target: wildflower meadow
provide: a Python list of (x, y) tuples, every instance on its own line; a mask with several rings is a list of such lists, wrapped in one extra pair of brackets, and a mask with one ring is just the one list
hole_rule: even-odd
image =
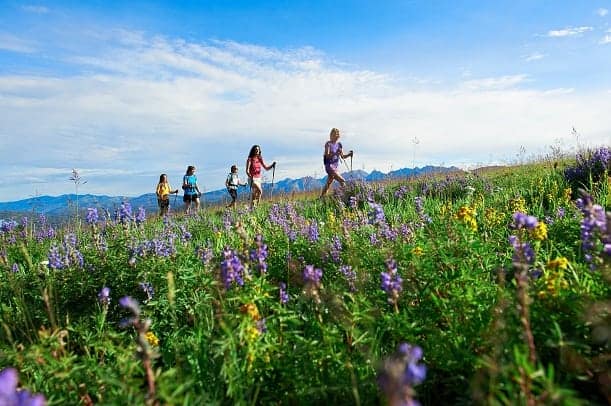
[(115, 210), (95, 206), (63, 228), (54, 228), (41, 216), (3, 222), (0, 231), (0, 405), (200, 405), (309, 404), (468, 405), (608, 404), (611, 400), (610, 344), (611, 208), (609, 148), (605, 147), (572, 157), (491, 169), (374, 183), (351, 181), (322, 200), (313, 196), (275, 196), (254, 209), (238, 205), (237, 210), (210, 207), (190, 216), (179, 212), (163, 218), (125, 203)]

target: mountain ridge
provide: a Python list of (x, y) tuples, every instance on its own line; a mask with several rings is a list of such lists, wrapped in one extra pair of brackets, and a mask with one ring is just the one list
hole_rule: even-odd
[[(29, 212), (54, 217), (65, 217), (76, 211), (77, 203), (80, 213), (89, 207), (104, 208), (112, 213), (121, 203), (128, 201), (133, 208), (144, 207), (147, 212), (157, 212), (157, 202), (155, 193), (147, 193), (139, 196), (116, 196), (85, 194), (67, 194), (56, 196), (41, 196), (8, 202), (0, 202), (0, 219), (6, 219)], [(385, 174), (377, 170), (368, 173), (362, 170), (355, 170), (341, 174), (347, 179), (360, 179), (366, 181), (377, 181), (385, 179), (397, 179), (431, 173), (444, 173), (461, 170), (455, 167), (429, 166), (419, 168), (404, 168), (389, 172)], [(328, 177), (317, 179), (310, 176), (306, 176), (298, 179), (286, 178), (274, 183), (272, 193), (277, 194), (312, 191), (321, 189)], [(229, 197), (225, 188), (207, 192), (202, 195), (202, 205), (227, 201)], [(182, 206), (182, 200), (180, 196), (170, 197), (173, 208)], [(264, 192), (269, 192), (271, 188), (271, 183), (264, 183)], [(240, 198), (243, 198), (246, 189), (239, 189)]]

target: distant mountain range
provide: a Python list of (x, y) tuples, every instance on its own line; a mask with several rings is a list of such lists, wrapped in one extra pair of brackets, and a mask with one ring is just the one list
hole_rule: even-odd
[[(0, 202), (0, 220), (21, 217), (29, 213), (44, 214), (48, 219), (56, 221), (68, 218), (75, 213), (77, 202), (77, 195), (73, 194), (56, 196), (42, 196), (11, 202)], [(123, 201), (128, 201), (134, 209), (143, 206), (148, 213), (158, 212), (157, 202), (155, 193), (150, 193), (135, 197), (131, 197), (96, 195), (78, 195), (78, 202), (79, 212), (84, 212), (89, 207), (108, 210), (112, 213)], [(392, 171), (386, 174), (376, 170), (370, 173), (360, 170), (356, 170), (342, 174), (347, 179), (361, 179), (367, 181), (378, 181), (386, 179), (406, 178), (423, 174), (452, 172), (460, 169), (453, 167), (449, 167), (426, 166), (421, 168), (405, 168)], [(286, 194), (316, 190), (320, 190), (326, 181), (327, 177), (318, 179), (309, 176), (297, 179), (286, 178), (273, 184), (273, 194)], [(229, 196), (225, 188), (205, 193), (202, 197), (202, 204), (215, 204), (227, 201)], [(175, 207), (182, 207), (182, 195), (171, 197), (171, 204)], [(241, 200), (247, 193), (247, 188), (240, 188), (238, 192)], [(271, 184), (267, 183), (264, 187), (264, 193), (269, 191)]]

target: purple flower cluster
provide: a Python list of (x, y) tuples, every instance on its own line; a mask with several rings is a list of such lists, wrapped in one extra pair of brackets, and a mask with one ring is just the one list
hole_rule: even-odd
[(153, 300), (154, 296), (154, 289), (151, 283), (147, 282), (141, 282), (140, 281), (139, 286), (147, 296), (147, 301)]
[(339, 270), (345, 278), (348, 284), (349, 288), (351, 292), (355, 292), (356, 290), (355, 281), (356, 283), (356, 273), (352, 268), (351, 266), (347, 265), (342, 265)]
[(386, 396), (389, 405), (402, 405), (415, 406), (420, 404), (415, 399), (415, 393), (413, 386), (420, 384), (426, 377), (426, 365), (419, 363), (423, 355), (422, 347), (415, 346), (405, 343), (401, 343), (394, 354), (383, 362), (382, 366), (378, 374), (377, 380), (380, 387)]
[(513, 219), (512, 228), (517, 229), (525, 229), (532, 230), (538, 225), (538, 221), (536, 217), (532, 216), (519, 212), (515, 212), (513, 215)]
[(97, 208), (87, 208), (86, 222), (90, 225), (96, 225), (99, 219), (98, 212)]
[(267, 245), (263, 243), (263, 239), (261, 235), (257, 235), (255, 239), (256, 247), (250, 251), (250, 259), (255, 265), (256, 269), (258, 269), (261, 274), (265, 274), (267, 271), (267, 265), (266, 260), (268, 256), (268, 249)]
[(143, 241), (135, 247), (131, 249), (132, 253), (131, 258), (136, 259), (137, 257), (144, 258), (149, 256), (162, 257), (170, 257), (176, 253), (176, 249), (173, 236), (166, 236), (166, 240), (160, 239), (156, 239)]
[(244, 280), (245, 270), (239, 258), (235, 252), (227, 246), (223, 252), (224, 259), (221, 263), (221, 278), (227, 291), (231, 288), (232, 284), (236, 284), (240, 286), (244, 286)]
[(282, 282), (279, 285), (279, 299), (281, 304), (287, 304), (290, 298), (287, 289), (286, 283)]
[(6, 368), (0, 372), (0, 405), (7, 406), (45, 406), (46, 401), (43, 395), (39, 394), (32, 394), (26, 390), (17, 388), (19, 379), (17, 370), (13, 368)]
[(397, 265), (396, 260), (390, 259), (386, 261), (387, 272), (382, 272), (380, 276), (381, 276), (381, 288), (387, 295), (388, 302), (396, 306), (399, 298), (400, 293), (402, 290), (402, 285), (403, 281), (397, 270)]
[(8, 220), (0, 220), (0, 231), (3, 233), (7, 234), (12, 232), (18, 225), (17, 220), (16, 222), (13, 218)]
[(201, 261), (204, 265), (208, 265), (212, 260), (214, 256), (212, 248), (209, 246), (205, 247), (197, 247), (196, 250), (196, 254), (197, 256)]
[(97, 296), (98, 298), (98, 302), (104, 307), (108, 307), (110, 303), (110, 288), (109, 288), (105, 286), (100, 291)]
[(511, 235), (509, 238), (509, 242), (514, 249), (514, 253), (511, 261), (515, 264), (525, 264), (529, 265), (534, 263), (535, 257), (535, 253), (532, 247), (529, 242), (521, 242), (517, 236)]
[(318, 287), (320, 283), (323, 273), (321, 269), (316, 268), (312, 265), (306, 265), (303, 274), (303, 280), (306, 285), (312, 285)]
[(382, 224), (386, 224), (386, 220), (384, 211), (382, 205), (377, 203), (373, 201), (369, 201), (370, 212), (369, 213), (369, 220), (370, 224), (380, 225)]
[(128, 202), (123, 202), (116, 211), (115, 214), (115, 220), (120, 223), (125, 224), (126, 224), (132, 221), (133, 217), (131, 204)]
[(419, 217), (420, 221), (418, 225), (422, 228), (425, 224), (432, 223), (432, 221), (431, 217), (426, 214), (424, 210), (424, 201), (422, 197), (421, 196), (417, 196), (414, 200), (415, 204), (415, 210)]
[(582, 247), (586, 261), (590, 264), (591, 269), (595, 269), (597, 260), (601, 250), (603, 255), (611, 256), (611, 231), (609, 224), (611, 221), (611, 212), (606, 213), (602, 206), (594, 203), (592, 197), (584, 192), (582, 198), (576, 200), (576, 204), (583, 214), (583, 218), (580, 227)]
[(137, 213), (135, 217), (136, 224), (139, 225), (143, 223), (146, 219), (146, 213), (144, 207), (140, 206)]
[(319, 239), (319, 232), (318, 225), (316, 221), (317, 220), (312, 220), (308, 226), (307, 229), (308, 240), (313, 243), (317, 242)]
[(304, 218), (298, 215), (294, 206), (289, 202), (282, 206), (275, 204), (271, 207), (269, 214), (269, 219), (271, 223), (280, 226), (287, 237), (288, 237), (289, 241), (294, 241), (297, 237), (297, 230), (304, 236), (309, 236), (310, 232), (308, 225)]
[(84, 263), (83, 255), (81, 253), (77, 248), (77, 242), (75, 234), (67, 234), (64, 238), (63, 243), (60, 245), (53, 244), (48, 253), (48, 267), (51, 269), (63, 269), (71, 267), (75, 267), (82, 268)]
[(339, 263), (341, 259), (342, 246), (341, 239), (337, 236), (333, 236), (331, 240), (331, 245), (329, 250), (329, 254), (331, 258), (335, 263)]
[(46, 223), (48, 222), (46, 218), (43, 214), (39, 214), (38, 225), (36, 234), (36, 238), (38, 242), (42, 242), (46, 239), (51, 239), (56, 237), (56, 233), (52, 226)]
[(573, 188), (588, 186), (590, 181), (595, 182), (603, 181), (605, 176), (611, 171), (611, 149), (608, 147), (602, 147), (593, 151), (585, 151), (576, 156), (576, 165), (565, 169), (564, 173), (564, 177)]

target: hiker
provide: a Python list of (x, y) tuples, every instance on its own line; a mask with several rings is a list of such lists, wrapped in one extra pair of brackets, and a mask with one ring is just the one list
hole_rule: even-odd
[(178, 194), (178, 189), (172, 191), (167, 179), (167, 174), (161, 174), (159, 180), (156, 190), (157, 200), (159, 208), (159, 213), (160, 217), (167, 215), (170, 203), (169, 194)]
[(238, 173), (238, 169), (236, 165), (232, 165), (230, 169), (230, 173), (229, 173), (225, 182), (225, 185), (232, 199), (231, 203), (226, 208), (235, 207), (237, 198), (237, 192), (238, 186), (246, 186), (247, 184), (240, 181)]
[(246, 172), (248, 176), (251, 189), (251, 207), (254, 207), (260, 200), (262, 192), (262, 181), (261, 168), (268, 170), (275, 168), (276, 164), (275, 160), (270, 166), (266, 165), (263, 159), (260, 146), (256, 145), (253, 145), (250, 151), (246, 164)]
[(343, 159), (354, 156), (352, 150), (345, 154), (343, 153), (342, 144), (338, 141), (340, 137), (340, 131), (336, 128), (332, 128), (330, 132), (330, 140), (325, 143), (323, 160), (326, 172), (328, 176), (326, 183), (323, 188), (321, 193), (321, 197), (325, 196), (334, 180), (336, 180), (341, 183), (342, 188), (345, 184), (345, 179), (338, 173), (339, 160), (340, 156)]
[(184, 192), (183, 199), (184, 204), (185, 202), (185, 210), (186, 214), (190, 214), (192, 203), (194, 207), (196, 212), (199, 208), (200, 199), (201, 193), (198, 187), (197, 182), (197, 178), (195, 174), (196, 167), (191, 165), (187, 167), (187, 170), (185, 176), (184, 174), (182, 188)]

